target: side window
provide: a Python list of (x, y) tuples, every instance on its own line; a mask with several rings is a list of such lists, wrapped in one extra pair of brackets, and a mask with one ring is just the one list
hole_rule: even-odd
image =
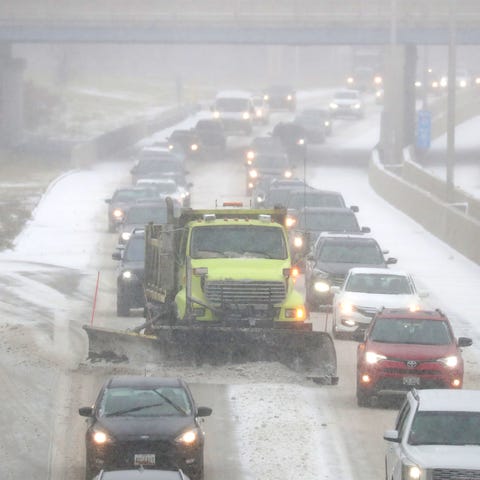
[(404, 404), (400, 411), (398, 416), (397, 419), (395, 427), (399, 434), (399, 435), (400, 440), (403, 436), (405, 428), (410, 411), (411, 411), (409, 401), (408, 403), (408, 399)]

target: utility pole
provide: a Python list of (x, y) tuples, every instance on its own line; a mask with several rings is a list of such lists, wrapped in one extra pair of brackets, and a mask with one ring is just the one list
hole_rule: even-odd
[(455, 114), (456, 74), (456, 0), (449, 0), (449, 35), (448, 58), (448, 82), (447, 115), (447, 151), (446, 176), (447, 200), (453, 203), (454, 183), (455, 147)]

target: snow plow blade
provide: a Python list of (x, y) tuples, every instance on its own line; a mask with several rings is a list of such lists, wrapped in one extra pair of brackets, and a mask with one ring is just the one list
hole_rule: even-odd
[(173, 361), (183, 364), (187, 364), (200, 366), (204, 364), (215, 365), (234, 364), (252, 362), (278, 362), (308, 377), (317, 383), (326, 384), (334, 384), (338, 383), (336, 353), (332, 339), (328, 333), (315, 331), (280, 328), (237, 328), (204, 326), (160, 326), (155, 328), (155, 335), (147, 335), (125, 331), (120, 331), (84, 325), (83, 329), (87, 332), (89, 345), (88, 358), (93, 362), (98, 361), (143, 363)]

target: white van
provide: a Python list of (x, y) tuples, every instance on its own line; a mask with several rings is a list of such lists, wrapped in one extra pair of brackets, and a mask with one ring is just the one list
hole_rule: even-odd
[(252, 133), (252, 126), (255, 116), (255, 108), (252, 99), (251, 93), (244, 91), (222, 91), (217, 94), (212, 109), (214, 118), (222, 120), (225, 132), (230, 133), (234, 133), (241, 132), (248, 135)]

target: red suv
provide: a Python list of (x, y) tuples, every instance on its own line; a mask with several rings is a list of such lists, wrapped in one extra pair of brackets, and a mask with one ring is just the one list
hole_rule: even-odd
[(408, 310), (392, 309), (383, 309), (377, 313), (364, 335), (360, 332), (355, 335), (355, 339), (361, 341), (357, 350), (357, 402), (359, 406), (368, 406), (370, 401), (381, 396), (404, 393), (413, 388), (462, 388), (464, 371), (461, 348), (472, 345), (472, 339), (464, 337), (455, 338), (449, 319), (440, 310), (412, 312)]

